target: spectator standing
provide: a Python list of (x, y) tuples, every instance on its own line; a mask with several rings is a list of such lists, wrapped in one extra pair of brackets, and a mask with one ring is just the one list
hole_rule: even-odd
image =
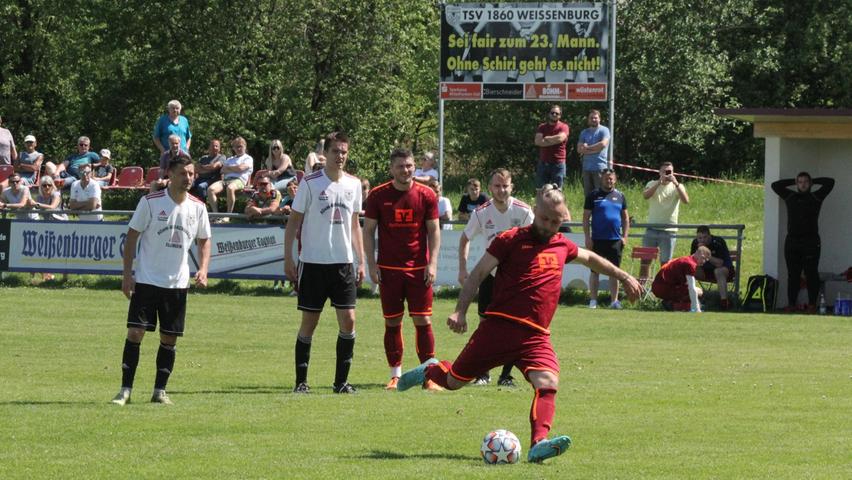
[(581, 131), (576, 151), (582, 156), (582, 177), (584, 193), (587, 197), (593, 190), (601, 188), (601, 176), (604, 169), (611, 169), (612, 165), (608, 159), (608, 145), (610, 141), (610, 130), (605, 126), (601, 125), (601, 118), (599, 110), (591, 110), (587, 116), (588, 128)]
[(439, 174), (435, 167), (434, 153), (430, 151), (425, 151), (422, 157), (421, 166), (414, 171), (414, 180), (424, 184), (428, 184), (430, 180), (439, 181)]
[(442, 230), (453, 230), (452, 224), (448, 224), (453, 220), (453, 211), (451, 201), (446, 197), (442, 195), (442, 189), (441, 185), (438, 181), (433, 179), (428, 182), (428, 185), (433, 191), (437, 197), (439, 220)]
[[(246, 141), (240, 136), (231, 141), (232, 156), (226, 159), (221, 170), (222, 180), (216, 182), (209, 186), (207, 192), (207, 202), (212, 212), (218, 212), (217, 195), (224, 190), (226, 191), (226, 211), (232, 214), (236, 200), (236, 192), (244, 189), (248, 184), (253, 168), (253, 158), (246, 153)], [(219, 219), (225, 223), (230, 220), (226, 217)]]
[[(328, 161), (322, 170), (305, 176), (300, 183), (286, 227), (284, 260), (286, 278), (297, 281), (298, 293), (298, 308), (303, 314), (295, 345), (296, 393), (309, 393), (307, 377), (313, 334), (316, 328), (326, 300), (330, 298), (331, 304), (336, 310), (339, 331), (336, 349), (337, 354), (333, 392), (341, 394), (355, 393), (355, 388), (348, 383), (348, 377), (353, 358), (355, 339), (355, 320), (356, 288), (364, 278), (364, 258), (359, 213), (361, 209), (361, 186), (358, 179), (344, 172), (349, 150), (349, 138), (342, 132), (331, 132), (323, 143)], [(293, 257), (294, 243), (300, 230), (301, 249), (299, 253), (299, 266)], [(352, 264), (357, 260), (357, 270)]]
[(561, 107), (557, 105), (551, 105), (546, 121), (538, 126), (534, 140), (534, 144), (539, 148), (539, 158), (536, 168), (536, 188), (540, 189), (544, 184), (556, 184), (560, 190), (563, 185), (566, 170), (567, 142), (570, 131), (568, 124), (561, 121)]
[[(192, 134), (189, 121), (185, 116), (181, 115), (182, 107), (181, 103), (177, 100), (171, 100), (167, 105), (167, 113), (160, 116), (155, 124), (152, 139), (160, 155), (166, 152), (169, 141), (169, 136), (174, 134), (178, 136), (180, 140), (180, 151), (189, 152)], [(166, 165), (162, 170), (168, 170)]]
[(0, 165), (12, 165), (17, 159), (18, 154), (12, 133), (7, 129), (2, 126), (2, 117), (0, 117)]
[(68, 156), (59, 166), (53, 166), (49, 161), (46, 171), (55, 172), (54, 179), (57, 176), (65, 182), (64, 185), (67, 189), (74, 181), (82, 178), (80, 171), (83, 166), (87, 165), (91, 166), (100, 162), (100, 157), (94, 152), (90, 152), (91, 142), (87, 136), (80, 136), (77, 141), (77, 152)]
[(692, 242), (690, 249), (690, 254), (694, 254), (699, 246), (704, 246), (708, 248), (711, 254), (702, 267), (696, 270), (696, 280), (717, 283), (720, 295), (720, 305), (723, 310), (729, 309), (731, 305), (728, 298), (727, 283), (734, 280), (735, 271), (727, 244), (723, 238), (712, 235), (708, 226), (698, 226), (696, 233), (696, 237)]
[[(459, 260), (458, 281), (463, 286), (468, 276), (467, 262), (469, 251), (469, 242), (478, 236), (482, 237), (486, 249), (499, 234), (513, 228), (531, 225), (534, 217), (532, 209), (526, 204), (512, 197), (513, 186), (511, 173), (504, 169), (497, 169), (492, 172), (489, 188), (492, 198), (473, 212), (459, 240), (458, 255)], [(493, 290), (495, 271), (491, 271), (479, 286), (478, 295), (478, 311), (481, 322), (486, 318), (486, 312), (493, 297)], [(499, 386), (514, 386), (514, 380), (511, 375), (512, 363), (505, 364), (498, 380)], [(486, 372), (473, 382), (477, 385), (484, 385), (490, 383), (490, 372)]]
[(201, 199), (207, 199), (207, 190), (210, 185), (221, 179), (221, 169), (226, 159), (221, 153), (221, 142), (217, 139), (212, 139), (209, 144), (207, 154), (201, 157), (198, 163), (196, 178), (190, 193)]
[[(365, 210), (363, 235), (366, 260), (372, 282), (380, 286), (380, 295), (385, 323), (384, 345), (391, 376), (385, 388), (393, 391), (402, 372), (403, 349), (402, 320), (407, 302), (409, 314), (415, 326), (415, 342), (417, 355), (421, 363), (435, 356), (435, 341), (431, 323), (433, 294), (432, 285), (436, 279), (440, 242), (437, 198), (431, 189), (414, 180), (415, 165), (412, 153), (406, 149), (396, 149), (390, 155), (390, 170), (393, 180), (373, 188)], [(436, 385), (427, 383), (425, 389), (440, 390)], [(378, 260), (376, 256), (376, 231), (378, 235)]]
[[(835, 180), (827, 177), (812, 179), (809, 173), (802, 171), (793, 179), (781, 179), (772, 183), (771, 188), (785, 202), (787, 209), (787, 235), (785, 239), (784, 252), (787, 269), (788, 310), (794, 310), (802, 272), (804, 272), (807, 283), (809, 310), (814, 313), (819, 292), (819, 261), (821, 253), (821, 240), (819, 234), (819, 215), (822, 203), (834, 188)], [(821, 186), (816, 190), (812, 189), (813, 185)], [(794, 185), (797, 187), (794, 191), (789, 188)]]
[(100, 152), (100, 162), (95, 168), (92, 179), (98, 183), (102, 187), (108, 187), (113, 177), (114, 172), (114, 168), (111, 164), (111, 152), (107, 149), (102, 149)]
[(488, 201), (488, 197), (481, 192), (481, 184), (479, 180), (474, 178), (470, 178), (467, 183), (466, 188), (466, 194), (461, 197), (458, 209), (459, 219), (462, 220), (467, 221), (474, 210)]
[[(601, 171), (601, 187), (588, 194), (585, 201), (583, 219), (583, 229), (585, 236), (585, 248), (591, 250), (611, 262), (616, 266), (620, 267), (623, 249), (627, 242), (629, 231), (629, 218), (627, 201), (623, 193), (614, 188), (617, 182), (615, 171), (610, 168), (606, 168)], [(597, 308), (597, 301), (599, 281), (599, 273), (591, 271), (589, 281), (590, 299), (589, 308)], [(617, 278), (610, 278), (609, 283), (611, 298), (610, 308), (621, 309), (621, 304), (618, 299), (619, 286)]]
[[(30, 193), (28, 187), (24, 186), (19, 173), (13, 173), (8, 178), (8, 182), (9, 186), (0, 193), (0, 209), (19, 210), (23, 210), (30, 209)], [(37, 215), (33, 213), (18, 213), (15, 218), (22, 219), (38, 219)]]
[(264, 174), (259, 177), (255, 183), (257, 188), (248, 202), (244, 212), (250, 220), (254, 220), (260, 217), (277, 213), (281, 199), (281, 193), (274, 188), (269, 175)]
[[(69, 203), (68, 210), (76, 212), (87, 212), (94, 211), (98, 212), (102, 210), (101, 195), (101, 189), (99, 184), (91, 179), (92, 175), (92, 165), (85, 164), (78, 169), (82, 178), (73, 183), (70, 190)], [(102, 221), (104, 217), (100, 214), (88, 215), (84, 214), (78, 214), (79, 220)]]
[(15, 165), (15, 170), (20, 174), (21, 178), (25, 185), (35, 185), (43, 162), (44, 155), (36, 150), (37, 144), (36, 138), (32, 135), (27, 135), (24, 140), (25, 146), (25, 150), (19, 153)]
[(450, 390), (458, 390), (492, 367), (509, 363), (517, 365), (534, 388), (534, 396), (529, 414), (531, 446), (528, 451), (528, 462), (538, 462), (562, 454), (572, 443), (567, 435), (547, 439), (555, 414), (555, 402), (559, 381), (559, 363), (551, 342), (549, 327), (556, 310), (561, 289), (563, 265), (574, 260), (608, 276), (618, 276), (624, 283), (629, 298), (638, 298), (641, 288), (636, 280), (592, 252), (580, 248), (558, 232), (568, 212), (561, 192), (546, 184), (537, 195), (533, 225), (509, 230), (497, 236), (465, 282), (454, 312), (448, 318), (447, 322), (452, 332), (463, 333), (467, 331), (466, 312), (480, 284), (496, 268), (494, 296), (483, 320), (454, 362), (430, 360), (403, 374), (397, 388), (402, 392), (429, 379)]
[(283, 194), (286, 190), (287, 185), (297, 176), (296, 172), (290, 157), (283, 150), (283, 145), (280, 140), (276, 139), (271, 142), (268, 155), (265, 162), (265, 167), (269, 172), (270, 177), (274, 183), (274, 188)]
[(702, 289), (696, 285), (695, 276), (697, 269), (705, 264), (710, 255), (709, 248), (700, 245), (692, 255), (680, 257), (670, 261), (663, 265), (655, 277), (652, 284), (652, 293), (663, 302), (663, 307), (667, 310), (701, 312), (701, 307), (699, 299), (703, 294)]
[[(663, 162), (659, 171), (659, 179), (648, 182), (643, 191), (643, 198), (649, 201), (648, 218), (648, 223), (657, 224), (677, 224), (678, 220), (680, 203), (689, 204), (689, 199), (686, 189), (675, 176), (672, 162)], [(660, 263), (664, 264), (670, 260), (675, 249), (677, 227), (655, 227), (646, 229), (643, 239), (643, 246), (659, 248)], [(650, 264), (650, 260), (642, 260), (640, 267), (640, 278), (647, 278)]]
[[(120, 391), (111, 402), (122, 406), (129, 402), (140, 355), (140, 346), (146, 331), (154, 332), (159, 321), (160, 343), (156, 358), (156, 375), (151, 402), (169, 405), (173, 403), (166, 393), (166, 386), (175, 364), (177, 338), (183, 336), (189, 279), (189, 252), (193, 242), (197, 243), (198, 268), (194, 278), (196, 287), (206, 287), (211, 247), (210, 243), (211, 231), (207, 212), (204, 203), (188, 194), (194, 178), (194, 167), (189, 156), (181, 155), (168, 166), (169, 182), (167, 188), (143, 197), (139, 202), (129, 224), (123, 256), (122, 292), (130, 301), (127, 318), (127, 333), (122, 356), (122, 379)], [(136, 255), (137, 242), (141, 242), (138, 255)], [(134, 271), (134, 256), (137, 261)]]

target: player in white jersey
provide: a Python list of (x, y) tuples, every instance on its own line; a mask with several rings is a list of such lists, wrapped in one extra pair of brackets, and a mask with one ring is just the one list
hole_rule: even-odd
[[(295, 346), (296, 380), (295, 393), (308, 393), (307, 375), (312, 338), (327, 298), (335, 308), (339, 327), (336, 367), (333, 389), (335, 393), (355, 393), (355, 389), (347, 382), (354, 352), (356, 288), (364, 278), (363, 248), (359, 215), (362, 208), (361, 180), (344, 172), (344, 167), (348, 158), (349, 139), (343, 132), (333, 132), (327, 136), (324, 143), (326, 163), (324, 168), (303, 178), (297, 191), (287, 223), (285, 235), (285, 276), (292, 281), (296, 280), (298, 294), (298, 309), (302, 311), (302, 319)], [(301, 228), (299, 263), (293, 258), (293, 245)], [(357, 258), (357, 270), (352, 263)]]
[[(467, 264), (470, 241), (478, 235), (482, 235), (486, 249), (497, 235), (512, 228), (526, 226), (532, 224), (534, 216), (531, 206), (511, 197), (513, 187), (511, 173), (505, 169), (499, 168), (492, 172), (489, 188), (491, 199), (473, 211), (460, 239), (459, 244), (459, 284), (463, 285), (468, 276)], [(491, 299), (495, 271), (491, 273), (479, 287), (478, 307), (480, 318), (484, 318), (486, 310)], [(498, 385), (511, 387), (515, 385), (511, 375), (512, 363), (504, 366), (498, 381)], [(483, 385), (490, 382), (490, 374), (487, 373), (475, 380), (474, 384)]]
[[(204, 203), (188, 194), (195, 177), (194, 167), (190, 158), (184, 153), (169, 162), (168, 173), (169, 183), (167, 188), (142, 197), (131, 219), (124, 247), (122, 291), (130, 300), (127, 323), (128, 329), (122, 359), (122, 387), (112, 402), (122, 406), (129, 402), (139, 358), (140, 345), (146, 331), (155, 331), (159, 319), (160, 345), (156, 360), (157, 373), (151, 403), (171, 404), (165, 388), (175, 363), (175, 346), (178, 337), (183, 335), (189, 277), (189, 259), (196, 264), (195, 284), (199, 287), (206, 287), (211, 247), (210, 241), (211, 233), (209, 219)], [(197, 258), (192, 257), (190, 249), (194, 241), (198, 246)], [(134, 257), (138, 261), (134, 275), (133, 269)], [(138, 256), (136, 246), (141, 237)]]

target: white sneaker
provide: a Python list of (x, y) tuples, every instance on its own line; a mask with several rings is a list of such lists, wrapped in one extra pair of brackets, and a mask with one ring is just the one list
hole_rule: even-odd
[(110, 402), (117, 405), (123, 406), (130, 402), (131, 389), (122, 387), (118, 393)]
[(151, 400), (151, 403), (158, 403), (166, 405), (173, 405), (173, 403), (168, 396), (165, 390), (154, 390)]
[(618, 300), (611, 302), (610, 307), (612, 309), (620, 310), (623, 308), (621, 304)]
[(596, 309), (597, 307), (597, 300), (590, 300), (588, 308), (592, 309)]

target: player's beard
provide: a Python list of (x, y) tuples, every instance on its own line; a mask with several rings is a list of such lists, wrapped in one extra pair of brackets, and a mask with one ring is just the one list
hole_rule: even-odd
[(533, 238), (537, 243), (544, 244), (548, 243), (554, 234), (546, 231), (541, 230), (534, 222), (531, 229), (531, 234)]

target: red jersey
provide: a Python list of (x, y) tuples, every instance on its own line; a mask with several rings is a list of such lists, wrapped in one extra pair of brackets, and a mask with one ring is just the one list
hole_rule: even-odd
[(657, 275), (664, 284), (675, 285), (686, 285), (686, 275), (694, 276), (698, 265), (692, 256), (684, 256), (672, 260), (662, 266)]
[(378, 221), (378, 256), (377, 263), (379, 267), (405, 270), (425, 268), (429, 261), (426, 221), (439, 219), (436, 194), (429, 188), (416, 182), (406, 191), (397, 190), (390, 181), (375, 187), (369, 194), (365, 211), (365, 217)]
[(552, 125), (546, 122), (539, 125), (536, 132), (541, 134), (545, 137), (556, 135), (560, 133), (565, 133), (566, 137), (566, 141), (559, 144), (545, 147), (539, 147), (539, 158), (542, 163), (552, 163), (554, 164), (565, 163), (567, 151), (566, 147), (569, 134), (569, 128), (568, 124), (558, 120), (557, 123)]
[(488, 316), (495, 316), (519, 322), (538, 331), (549, 334), (548, 329), (557, 306), (561, 291), (563, 266), (577, 257), (578, 247), (560, 233), (555, 234), (547, 243), (538, 243), (531, 233), (532, 225), (505, 231), (494, 238), (487, 251), (499, 261), (493, 291), (493, 298), (485, 313)]

